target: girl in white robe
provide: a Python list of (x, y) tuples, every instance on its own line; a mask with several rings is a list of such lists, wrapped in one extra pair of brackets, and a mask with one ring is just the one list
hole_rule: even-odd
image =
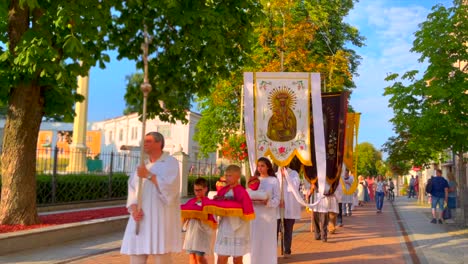
[(271, 162), (266, 158), (261, 157), (257, 162), (257, 170), (255, 174), (259, 176), (260, 182), (258, 191), (262, 191), (267, 193), (268, 199), (261, 201), (253, 201), (256, 218), (251, 222), (251, 249), (250, 254), (245, 257), (245, 263), (249, 263), (253, 264), (260, 263), (266, 263), (273, 264), (277, 263), (277, 212), (277, 208), (280, 202), (280, 192), (278, 179), (275, 176)]

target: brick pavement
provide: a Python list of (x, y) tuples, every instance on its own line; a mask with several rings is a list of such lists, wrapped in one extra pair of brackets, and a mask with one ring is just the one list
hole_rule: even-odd
[[(293, 240), (292, 255), (286, 258), (280, 257), (278, 263), (293, 263), (297, 264), (308, 263), (377, 263), (381, 264), (388, 263), (405, 263), (405, 254), (406, 250), (402, 244), (402, 240), (399, 229), (396, 223), (395, 216), (391, 205), (385, 202), (384, 209), (382, 214), (376, 214), (374, 203), (370, 203), (362, 207), (357, 207), (351, 217), (344, 217), (344, 226), (338, 229), (336, 234), (329, 234), (328, 242), (317, 241), (313, 239), (313, 234), (310, 230), (310, 214), (304, 211), (302, 219), (296, 223)], [(118, 264), (129, 263), (128, 256), (120, 255), (117, 249), (107, 253), (70, 262), (74, 264)], [(173, 263), (188, 263), (188, 258), (185, 253), (173, 254)], [(208, 263), (213, 264), (214, 261), (211, 255)]]

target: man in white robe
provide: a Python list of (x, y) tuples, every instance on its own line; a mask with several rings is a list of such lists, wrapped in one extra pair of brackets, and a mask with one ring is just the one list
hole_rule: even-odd
[[(284, 209), (284, 254), (290, 256), (291, 252), (293, 228), (295, 221), (301, 219), (301, 205), (296, 199), (293, 193), (299, 189), (300, 181), (298, 172), (300, 168), (300, 162), (296, 161), (295, 163), (291, 162), (288, 169), (282, 168), (277, 174), (279, 179), (280, 187), (281, 190), (282, 188), (284, 200), (281, 202), (279, 207)], [(281, 218), (280, 211), (281, 209), (277, 210), (277, 232), (281, 231), (280, 230)], [(281, 184), (283, 187), (281, 188)]]
[[(149, 162), (144, 166), (139, 166), (136, 171), (130, 178), (128, 182), (128, 193), (127, 206), (128, 210), (131, 215), (129, 219), (122, 243), (121, 252), (123, 254), (130, 255), (130, 263), (135, 264), (146, 263), (148, 256), (153, 254), (157, 263), (171, 263), (171, 258), (170, 253), (175, 252), (181, 252), (182, 246), (180, 203), (179, 185), (180, 185), (178, 161), (167, 153), (163, 152), (164, 144), (164, 138), (159, 132), (150, 132), (145, 136), (144, 145), (144, 149), (149, 158)], [(137, 208), (138, 181), (140, 177), (143, 179), (142, 192), (142, 202), (141, 209), (139, 212)], [(139, 233), (140, 234), (136, 235), (136, 222), (140, 222)]]

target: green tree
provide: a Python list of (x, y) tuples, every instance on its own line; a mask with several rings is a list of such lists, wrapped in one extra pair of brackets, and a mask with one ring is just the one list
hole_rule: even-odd
[[(226, 137), (239, 127), (241, 105), (240, 104), (241, 86), (243, 81), (242, 71), (265, 71), (276, 72), (280, 71), (301, 72), (321, 72), (323, 82), (326, 86), (325, 91), (339, 91), (355, 87), (352, 77), (356, 72), (360, 57), (347, 45), (362, 46), (364, 38), (360, 36), (357, 29), (343, 22), (343, 19), (353, 7), (355, 1), (350, 0), (342, 1), (329, 1), (325, 0), (313, 1), (275, 1), (260, 1), (263, 5), (263, 11), (265, 15), (256, 25), (253, 37), (255, 41), (252, 53), (250, 55), (250, 64), (246, 65), (241, 71), (233, 72), (230, 77), (220, 80), (217, 85), (213, 86), (209, 95), (200, 98), (200, 102), (202, 118), (198, 126), (198, 131), (195, 138), (200, 144), (202, 153), (214, 152)], [(230, 106), (225, 105), (232, 101)]]
[[(12, 0), (0, 2), (0, 102), (9, 106), (5, 125), (2, 155), (2, 184), (0, 224), (34, 224), (38, 222), (35, 199), (36, 195), (35, 180), (36, 144), (41, 120), (45, 117), (53, 118), (58, 115), (70, 120), (74, 115), (73, 106), (75, 102), (83, 99), (76, 91), (78, 75), (86, 76), (91, 67), (97, 64), (103, 68), (110, 58), (103, 51), (110, 49), (118, 49), (120, 58), (139, 60), (145, 24), (151, 37), (149, 71), (153, 88), (148, 101), (148, 111), (150, 118), (160, 114), (162, 120), (183, 119), (190, 100), (197, 93), (206, 94), (214, 79), (228, 76), (230, 71), (240, 66), (250, 46), (250, 35), (253, 29), (252, 24), (259, 16), (259, 4), (252, 0), (229, 1), (174, 1), (170, 0), (152, 1), (135, 0), (121, 1), (97, 1), (87, 0), (75, 1), (71, 4), (60, 1), (40, 0)], [(127, 90), (127, 103), (141, 110), (141, 92), (134, 86)], [(166, 107), (164, 111), (157, 100), (163, 100)]]
[(83, 98), (76, 91), (78, 75), (86, 75), (90, 68), (98, 62), (102, 67), (109, 58), (103, 51), (108, 48), (105, 38), (111, 16), (111, 1), (78, 1), (70, 4), (59, 1), (12, 0), (0, 2), (0, 83), (0, 102), (8, 106), (3, 142), (1, 166), (2, 170), (2, 183), (0, 224), (33, 224), (39, 222), (36, 209), (36, 193), (35, 178), (36, 146), (39, 129), (43, 117), (63, 116), (68, 119), (73, 119), (73, 104)]
[(419, 29), (415, 34), (412, 51), (421, 54), (419, 61), (428, 61), (428, 67), (419, 79), (417, 71), (410, 71), (403, 74), (400, 81), (398, 74), (391, 74), (385, 79), (394, 83), (385, 89), (385, 95), (390, 97), (389, 104), (394, 110), (394, 116), (391, 120), (397, 136), (388, 140), (386, 145), (391, 151), (389, 157), (395, 162), (415, 160), (415, 164), (420, 165), (433, 160), (435, 155), (451, 148), (460, 159), (459, 170), (462, 181), (460, 185), (465, 185), (465, 169), (466, 160), (462, 158), (467, 149), (468, 127), (468, 70), (465, 65), (468, 60), (468, 51), (467, 47), (468, 39), (468, 6), (461, 0), (455, 0), (452, 7), (448, 8), (438, 5), (433, 8), (426, 21), (421, 24)]
[[(150, 48), (149, 75), (153, 90), (149, 93), (147, 110), (149, 119), (157, 115), (162, 120), (173, 122), (177, 120), (185, 120), (186, 113), (195, 96), (200, 96), (209, 94), (215, 80), (228, 78), (231, 72), (235, 71), (243, 65), (251, 46), (251, 35), (253, 31), (253, 23), (260, 18), (261, 5), (256, 1), (251, 0), (231, 1), (181, 1), (165, 0), (163, 1), (148, 1), (144, 5), (137, 1), (125, 1), (116, 5), (115, 9), (121, 16), (114, 18), (114, 24), (109, 37), (112, 43), (118, 43), (110, 46), (119, 51), (119, 58), (137, 59), (141, 54), (140, 46), (143, 38), (142, 25), (146, 25), (152, 38)], [(130, 81), (125, 96), (128, 110), (141, 110), (142, 98), (139, 84)], [(164, 108), (159, 102), (164, 101)]]
[(375, 176), (380, 173), (385, 174), (385, 170), (381, 168), (382, 166), (382, 157), (381, 153), (377, 150), (375, 148), (371, 143), (367, 142), (363, 142), (356, 146), (356, 151), (358, 156), (357, 169), (358, 170), (357, 174), (365, 176)]

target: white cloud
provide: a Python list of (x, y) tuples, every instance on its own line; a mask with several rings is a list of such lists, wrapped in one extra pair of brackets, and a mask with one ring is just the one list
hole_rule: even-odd
[(412, 43), (414, 39), (414, 34), (418, 29), (418, 25), (425, 20), (430, 10), (427, 6), (436, 4), (436, 0), (425, 1), (424, 5), (420, 1), (412, 0), (399, 1), (391, 0), (379, 0), (375, 1), (363, 0), (358, 3), (347, 19), (348, 23), (360, 29), (361, 34), (367, 38), (366, 47), (356, 50), (363, 58), (359, 71), (360, 76), (355, 79), (357, 87), (351, 97), (351, 103), (356, 111), (361, 112), (360, 141), (367, 141), (372, 143), (376, 148), (380, 148), (387, 138), (393, 135), (392, 125), (389, 121), (393, 116), (393, 111), (388, 106), (388, 98), (383, 96), (384, 88), (392, 83), (386, 83), (384, 79), (388, 73), (403, 73), (409, 70), (420, 69), (424, 66), (418, 63), (419, 54), (411, 53)]

